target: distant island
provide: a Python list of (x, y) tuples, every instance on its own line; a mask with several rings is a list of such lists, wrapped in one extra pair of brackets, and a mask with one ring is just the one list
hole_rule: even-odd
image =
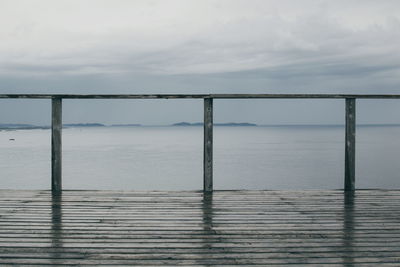
[(180, 123), (175, 123), (169, 126), (203, 126), (203, 123), (201, 122), (194, 123), (184, 122), (178, 122)]
[(0, 124), (0, 129), (5, 130), (16, 130), (33, 129), (48, 129), (51, 127), (47, 126), (39, 126), (28, 124), (12, 124), (6, 123), (8, 124)]
[(99, 123), (73, 123), (69, 124), (63, 124), (63, 127), (105, 127), (106, 125)]
[(139, 127), (143, 125), (140, 124), (113, 124), (109, 126), (113, 127)]
[[(187, 126), (191, 127), (196, 126), (203, 126), (203, 122), (196, 122), (192, 123), (188, 122), (179, 122), (174, 124), (166, 125), (144, 125), (136, 123), (122, 124), (114, 124), (108, 125), (100, 123), (71, 123), (63, 124), (63, 127), (68, 128), (81, 127), (85, 127), (89, 128), (94, 127), (152, 127), (156, 126), (161, 127), (183, 127)], [(230, 122), (226, 123), (214, 123), (213, 126), (239, 127), (344, 127), (344, 124), (265, 124), (257, 125), (259, 124), (244, 122)], [(31, 124), (17, 123), (0, 123), (0, 130), (6, 131), (21, 130), (44, 129), (50, 129), (52, 126), (41, 126)], [(400, 124), (357, 124), (357, 127), (400, 127)]]
[[(257, 124), (244, 122), (238, 123), (232, 122), (228, 122), (230, 123), (214, 123), (215, 126), (257, 126)], [(186, 122), (178, 122), (180, 123), (175, 123), (170, 126), (203, 126), (203, 123), (201, 122), (192, 123)]]

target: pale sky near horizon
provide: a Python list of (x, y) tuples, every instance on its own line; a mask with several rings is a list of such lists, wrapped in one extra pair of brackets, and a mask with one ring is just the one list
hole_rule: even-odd
[[(400, 93), (400, 1), (374, 1), (370, 0), (350, 1), (304, 0), (300, 1), (238, 0), (153, 0), (149, 1), (107, 0), (0, 0), (0, 93), (226, 93), (358, 93), (373, 94)], [(135, 123), (151, 124), (165, 124), (178, 121), (202, 121), (202, 101), (167, 101), (66, 101), (64, 105), (64, 121), (69, 122)], [(273, 100), (247, 101), (215, 101), (216, 121), (249, 121), (259, 123), (341, 123), (343, 118), (344, 101), (331, 100), (319, 101), (314, 100), (279, 101)], [(12, 122), (45, 123), (49, 121), (49, 101), (0, 100), (0, 123)], [(400, 101), (359, 101), (358, 108), (359, 122), (399, 122)]]

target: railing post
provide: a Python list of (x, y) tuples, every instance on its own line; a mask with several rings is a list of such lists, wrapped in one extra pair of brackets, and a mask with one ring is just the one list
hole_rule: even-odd
[(204, 175), (203, 179), (204, 183), (203, 184), (203, 188), (204, 192), (213, 192), (213, 98), (205, 98), (204, 101), (204, 140), (203, 163), (203, 175)]
[(355, 191), (355, 143), (356, 121), (356, 98), (346, 98), (346, 115), (345, 122), (346, 120), (345, 129), (345, 170), (345, 174), (344, 191)]
[(51, 187), (52, 189), (52, 193), (55, 194), (61, 193), (62, 189), (62, 138), (61, 134), (62, 130), (62, 99), (55, 96), (52, 100), (52, 127), (51, 125), (52, 133), (52, 146), (51, 150), (52, 158), (52, 183)]

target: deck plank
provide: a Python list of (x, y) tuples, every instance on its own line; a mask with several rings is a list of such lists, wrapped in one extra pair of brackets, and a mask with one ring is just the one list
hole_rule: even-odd
[(86, 191), (64, 191), (62, 195), (53, 197), (50, 191), (20, 190), (0, 190), (0, 266), (191, 266), (378, 266), (400, 266), (400, 190), (359, 190), (351, 195), (338, 190), (322, 191), (220, 191), (205, 195), (198, 191), (173, 192)]

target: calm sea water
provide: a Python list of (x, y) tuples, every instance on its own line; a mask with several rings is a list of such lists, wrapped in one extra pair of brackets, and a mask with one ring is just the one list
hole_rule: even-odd
[[(200, 190), (202, 186), (202, 127), (100, 127), (96, 128), (73, 128), (63, 129), (63, 185), (65, 189), (112, 189), (135, 190)], [(216, 189), (334, 189), (343, 188), (344, 157), (344, 129), (340, 127), (214, 127), (214, 185)], [(50, 130), (19, 130), (17, 131), (0, 131), (0, 180), (2, 189), (50, 189)], [(357, 188), (400, 188), (400, 127), (357, 127), (356, 182)]]

